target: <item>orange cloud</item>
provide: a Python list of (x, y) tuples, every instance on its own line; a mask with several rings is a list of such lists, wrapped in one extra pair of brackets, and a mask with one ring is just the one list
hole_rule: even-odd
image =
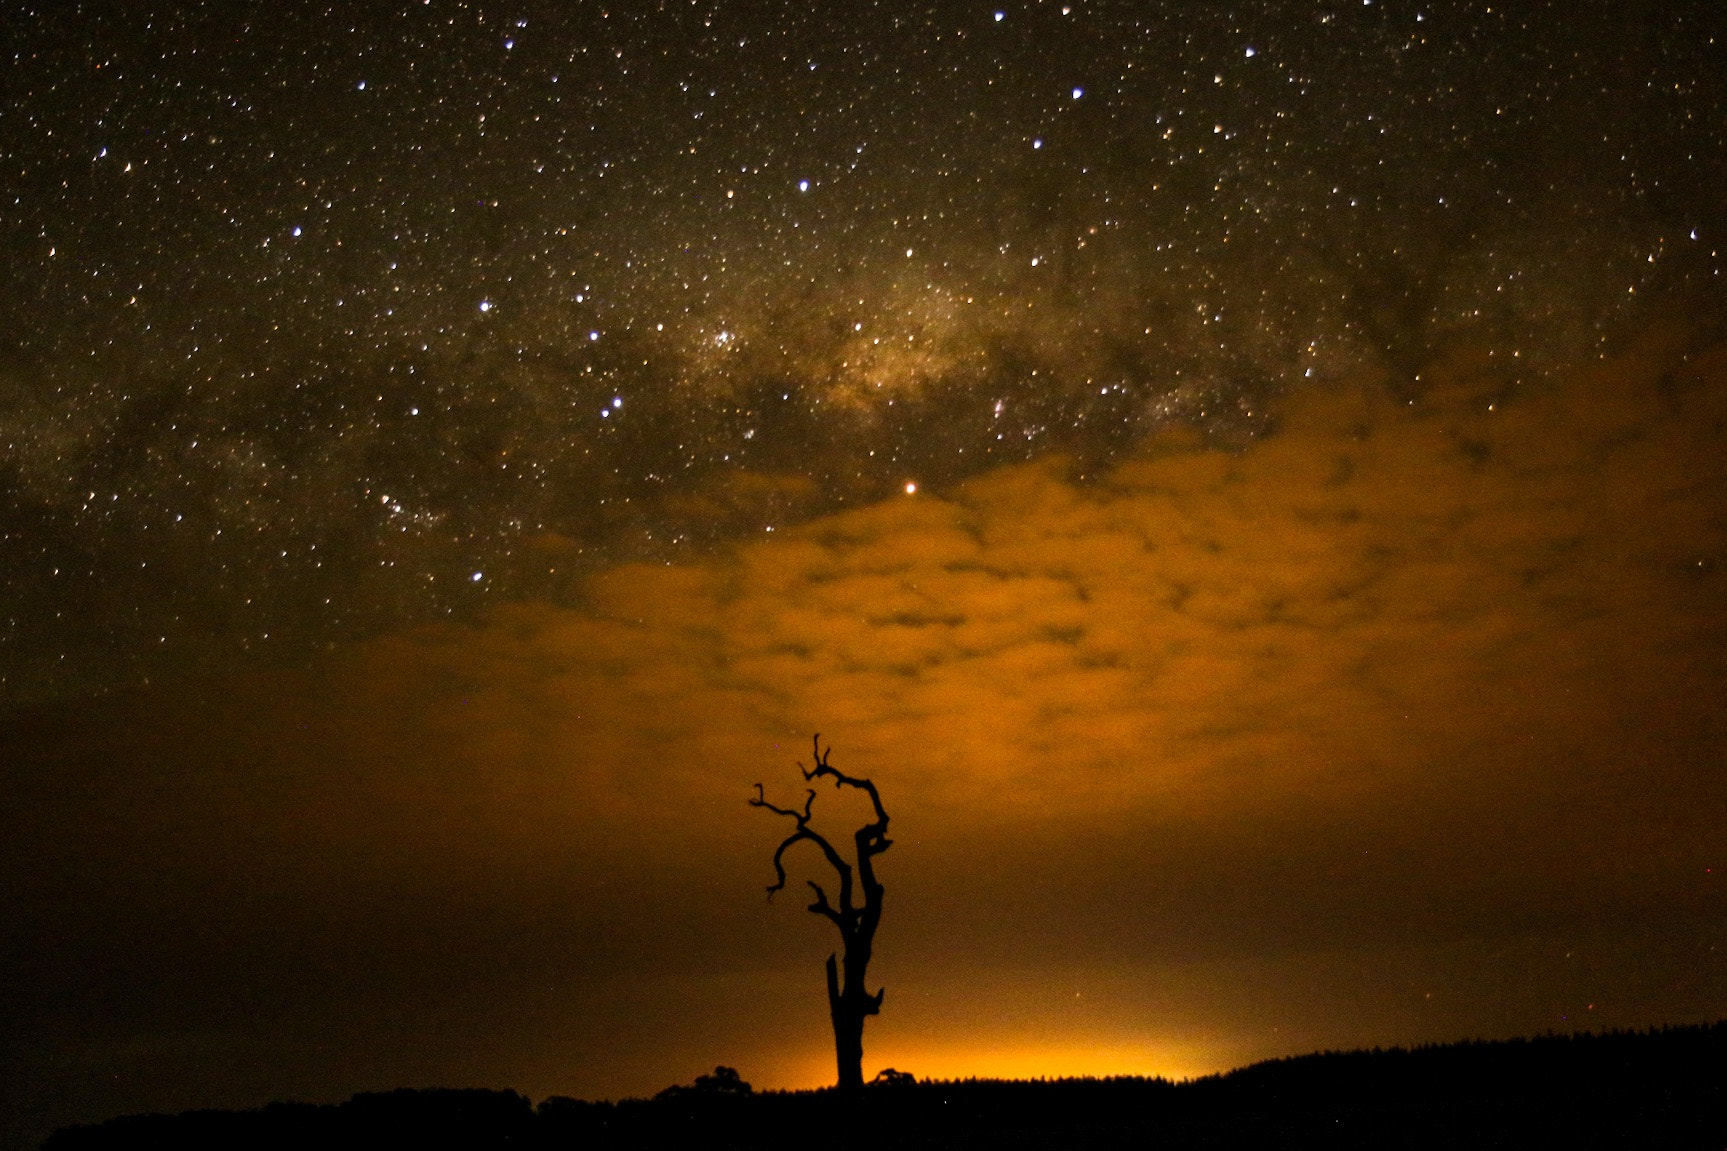
[[(1582, 731), (1607, 719), (1594, 695), (1617, 689), (1628, 661), (1654, 660), (1670, 678), (1677, 649), (1701, 660), (1721, 634), (1710, 597), (1721, 540), (1720, 390), (1694, 381), (1659, 400), (1659, 368), (1632, 363), (1605, 368), (1538, 397), (1492, 406), (1466, 375), (1412, 406), (1373, 388), (1306, 396), (1291, 408), (1282, 432), (1240, 454), (1182, 449), (1123, 464), (1097, 484), (1074, 485), (1056, 460), (993, 473), (941, 496), (899, 499), (756, 541), (697, 569), (627, 566), (594, 580), (593, 613), (630, 633), (636, 659), (622, 680), (730, 727), (752, 723), (773, 734), (821, 726), (912, 794), (975, 810), (1085, 810), (1143, 803), (1272, 803), (1288, 791), (1350, 792), (1395, 786), (1456, 752), (1455, 741), (1487, 740), (1530, 709), (1570, 711)], [(597, 626), (587, 614), (543, 612), (541, 643)], [(1558, 694), (1536, 681), (1563, 678)]]
[[(830, 946), (811, 916), (759, 899), (775, 829), (742, 806), (752, 782), (795, 795), (791, 765), (820, 728), (844, 767), (880, 781), (897, 829), (879, 968), (891, 994), (877, 1034), (884, 1058), (1028, 1070), (1039, 1051), (1063, 1071), (1135, 1046), (1173, 1070), (1307, 1044), (1558, 1026), (1555, 986), (1615, 1004), (1609, 1023), (1727, 1010), (1718, 882), (1727, 673), (1727, 354), (1651, 345), (1524, 396), (1500, 398), (1485, 367), (1460, 358), (1412, 405), (1368, 384), (1295, 397), (1276, 434), (1235, 453), (1170, 439), (1084, 483), (1053, 459), (806, 523), (682, 566), (621, 566), (593, 578), (583, 608), (518, 604), (477, 625), (425, 629), (334, 654), (316, 676), (257, 679), (202, 697), (148, 697), (5, 733), (17, 797), (0, 857), (15, 929), (46, 943), (11, 963), (10, 986), (56, 987), (71, 1001), (110, 981), (184, 973), (137, 1029), (157, 1044), (191, 1013), (217, 1034), (245, 1035), (247, 1015), (211, 1005), (269, 993), (274, 1019), (409, 1017), (434, 1002), (453, 1015), (507, 1002), (518, 1027), (496, 1066), (543, 1090), (647, 1090), (724, 1058), (797, 1076), (824, 1064), (818, 988), (787, 985), (785, 963)], [(1596, 941), (1593, 974), (1556, 974), (1536, 936)], [(1089, 972), (1087, 1009), (1023, 998), (1067, 969)], [(843, 820), (845, 796), (824, 793), (817, 814)], [(1019, 1020), (977, 1037), (980, 1018)]]

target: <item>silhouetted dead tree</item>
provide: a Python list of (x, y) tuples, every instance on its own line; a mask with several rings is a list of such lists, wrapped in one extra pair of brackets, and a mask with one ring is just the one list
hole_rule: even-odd
[[(842, 941), (841, 958), (831, 953), (826, 962), (827, 990), (836, 1048), (839, 1088), (849, 1091), (862, 1089), (862, 1038), (866, 1017), (879, 1013), (884, 991), (866, 992), (865, 978), (881, 913), (883, 891), (874, 871), (873, 859), (892, 846), (886, 835), (889, 819), (872, 780), (851, 777), (831, 767), (817, 734), (814, 738), (814, 768), (800, 768), (806, 781), (830, 777), (837, 788), (850, 786), (868, 794), (876, 818), (854, 832), (857, 865), (855, 888), (853, 868), (826, 838), (809, 825), (816, 791), (809, 788), (802, 810), (783, 808), (766, 801), (761, 783), (755, 785), (757, 795), (748, 803), (796, 821), (796, 830), (781, 843), (772, 857), (777, 879), (768, 889), (769, 898), (786, 886), (785, 853), (802, 840), (815, 844), (838, 876), (838, 903), (834, 904), (820, 883), (807, 881), (816, 898), (807, 910), (826, 918), (838, 928)], [(854, 889), (861, 888), (862, 906), (855, 902)]]

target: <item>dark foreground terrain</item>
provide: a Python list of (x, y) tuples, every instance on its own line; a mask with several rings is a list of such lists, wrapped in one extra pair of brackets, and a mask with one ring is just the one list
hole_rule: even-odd
[(59, 1131), (44, 1144), (45, 1151), (253, 1149), (436, 1148), (872, 1148), (1391, 1148), (1727, 1148), (1727, 1027), (1726, 1023), (1655, 1031), (1325, 1054), (1272, 1061), (1184, 1084), (1142, 1079), (934, 1082), (877, 1084), (852, 1100), (828, 1091), (756, 1094), (725, 1071), (650, 1099), (593, 1103), (555, 1096), (536, 1105), (513, 1091), (411, 1090), (362, 1095), (337, 1105), (275, 1103), (255, 1111), (133, 1116)]

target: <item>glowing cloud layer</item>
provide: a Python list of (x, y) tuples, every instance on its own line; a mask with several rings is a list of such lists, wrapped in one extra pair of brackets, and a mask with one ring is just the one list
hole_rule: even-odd
[[(1027, 1072), (1042, 1051), (1059, 1070), (1198, 1070), (1234, 1059), (1328, 1042), (1430, 1038), (1600, 1021), (1627, 1024), (1727, 1011), (1720, 848), (1727, 671), (1727, 356), (1668, 340), (1521, 397), (1493, 391), (1488, 365), (1458, 356), (1410, 403), (1369, 381), (1297, 398), (1276, 434), (1234, 454), (1171, 438), (1084, 482), (1048, 460), (772, 533), (696, 564), (620, 566), (592, 580), (585, 609), (520, 604), (475, 625), (424, 629), (332, 655), (318, 676), (257, 679), (199, 697), (126, 699), (62, 720), (47, 712), (6, 731), (8, 985), (38, 989), (10, 1023), (47, 1065), (138, 1077), (153, 1059), (273, 1066), (272, 1088), (221, 1075), (184, 1104), (429, 1079), (500, 1077), (541, 1093), (646, 1091), (726, 1058), (763, 1082), (811, 1082), (825, 1065), (815, 966), (828, 942), (794, 901), (761, 902), (772, 830), (742, 805), (752, 782), (795, 795), (792, 763), (820, 728), (846, 768), (878, 780), (896, 820), (880, 966), (890, 1004), (868, 1047), (870, 1063)], [(428, 1063), (426, 1035), (487, 1035)], [(319, 1071), (332, 1043), (372, 1077)], [(133, 1006), (122, 1019), (99, 1006), (122, 987)], [(817, 813), (843, 821), (842, 797), (823, 793)]]

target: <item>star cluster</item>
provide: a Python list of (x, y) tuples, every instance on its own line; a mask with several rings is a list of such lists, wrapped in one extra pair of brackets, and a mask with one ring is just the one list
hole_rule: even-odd
[(1711, 4), (1240, 3), (786, 4), (682, 0), (618, 4), (417, 0), (399, 4), (107, 3), (8, 6), (3, 61), (10, 95), (0, 115), (0, 548), (0, 697), (14, 703), (316, 647), (390, 626), (519, 598), (567, 599), (594, 568), (623, 559), (671, 560), (849, 504), (944, 486), (1000, 463), (1061, 451), (1094, 469), (1171, 425), (1236, 443), (1264, 434), (1290, 391), (1365, 372), (1419, 402), (1424, 365), (1460, 347), (1491, 357), (1507, 393), (1603, 350), (1655, 302), (1718, 308), (1724, 165), (1723, 19)]

